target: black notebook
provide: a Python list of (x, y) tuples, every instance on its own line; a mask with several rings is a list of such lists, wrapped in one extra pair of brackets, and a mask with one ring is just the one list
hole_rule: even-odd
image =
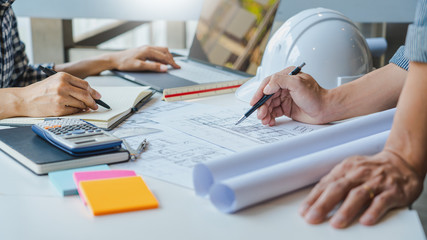
[(115, 163), (128, 161), (129, 157), (129, 152), (123, 149), (116, 152), (82, 157), (75, 157), (57, 148), (36, 135), (31, 129), (31, 127), (20, 127), (8, 129), (0, 130), (0, 149), (21, 164), (36, 174), (41, 175), (53, 171), (103, 164)]

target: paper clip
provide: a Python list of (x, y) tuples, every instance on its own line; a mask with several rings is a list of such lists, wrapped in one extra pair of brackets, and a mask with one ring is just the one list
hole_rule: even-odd
[(137, 149), (135, 150), (131, 147), (125, 139), (122, 139), (123, 143), (124, 144), (126, 149), (129, 151), (130, 155), (130, 159), (131, 161), (135, 161), (141, 154), (145, 150), (148, 145), (148, 141), (145, 139), (141, 142)]

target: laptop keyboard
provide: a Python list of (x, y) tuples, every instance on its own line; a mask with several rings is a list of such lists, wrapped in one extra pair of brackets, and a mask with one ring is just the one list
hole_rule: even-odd
[(229, 81), (238, 79), (242, 78), (242, 76), (224, 71), (216, 69), (212, 67), (195, 62), (190, 61), (186, 60), (176, 60), (177, 64), (181, 66), (181, 69), (177, 70), (172, 70), (174, 69), (168, 71), (169, 74), (201, 84), (208, 83), (216, 82)]

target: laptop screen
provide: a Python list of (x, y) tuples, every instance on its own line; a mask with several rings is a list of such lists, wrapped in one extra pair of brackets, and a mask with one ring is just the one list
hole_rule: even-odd
[(242, 71), (251, 74), (256, 74), (256, 69), (260, 65), (263, 53), (267, 43), (277, 8), (280, 0), (205, 0), (201, 13), (193, 42), (189, 54), (190, 58)]

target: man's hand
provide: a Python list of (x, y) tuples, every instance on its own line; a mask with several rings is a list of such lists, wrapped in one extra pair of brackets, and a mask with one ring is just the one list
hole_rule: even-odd
[(271, 126), (275, 125), (275, 118), (279, 117), (284, 115), (298, 121), (315, 124), (320, 124), (325, 123), (322, 116), (325, 99), (327, 91), (318, 85), (316, 81), (309, 75), (301, 72), (299, 74), (291, 76), (287, 75), (296, 67), (289, 67), (275, 74), (264, 79), (251, 101), (250, 104), (253, 106), (264, 94), (267, 95), (274, 94), (269, 100), (258, 109), (257, 114), (258, 119), (262, 120), (262, 124)]
[(380, 153), (372, 157), (360, 156), (350, 157), (337, 166), (315, 186), (300, 208), (300, 213), (308, 223), (317, 224), (325, 221), (329, 212), (342, 202), (342, 204), (329, 222), (334, 228), (344, 228), (351, 224), (358, 215), (363, 212), (358, 222), (365, 225), (373, 225), (378, 222), (383, 215), (392, 208), (408, 206), (418, 197), (422, 190), (423, 179), (416, 173), (412, 167), (397, 154), (390, 151), (385, 150)]
[(152, 46), (143, 46), (141, 47), (127, 50), (113, 54), (111, 56), (114, 68), (118, 70), (127, 71), (144, 71), (165, 72), (168, 70), (167, 65), (171, 65), (174, 69), (179, 69), (180, 67), (174, 60), (172, 55), (169, 51), (168, 48)]
[(21, 99), (21, 103), (19, 108), (20, 116), (40, 117), (53, 116), (60, 116), (67, 115), (91, 109), (96, 110), (98, 107), (94, 100), (95, 99), (100, 99), (101, 95), (96, 90), (92, 89), (86, 81), (68, 74), (62, 72), (54, 75), (44, 80), (25, 87), (18, 90), (18, 94)]

